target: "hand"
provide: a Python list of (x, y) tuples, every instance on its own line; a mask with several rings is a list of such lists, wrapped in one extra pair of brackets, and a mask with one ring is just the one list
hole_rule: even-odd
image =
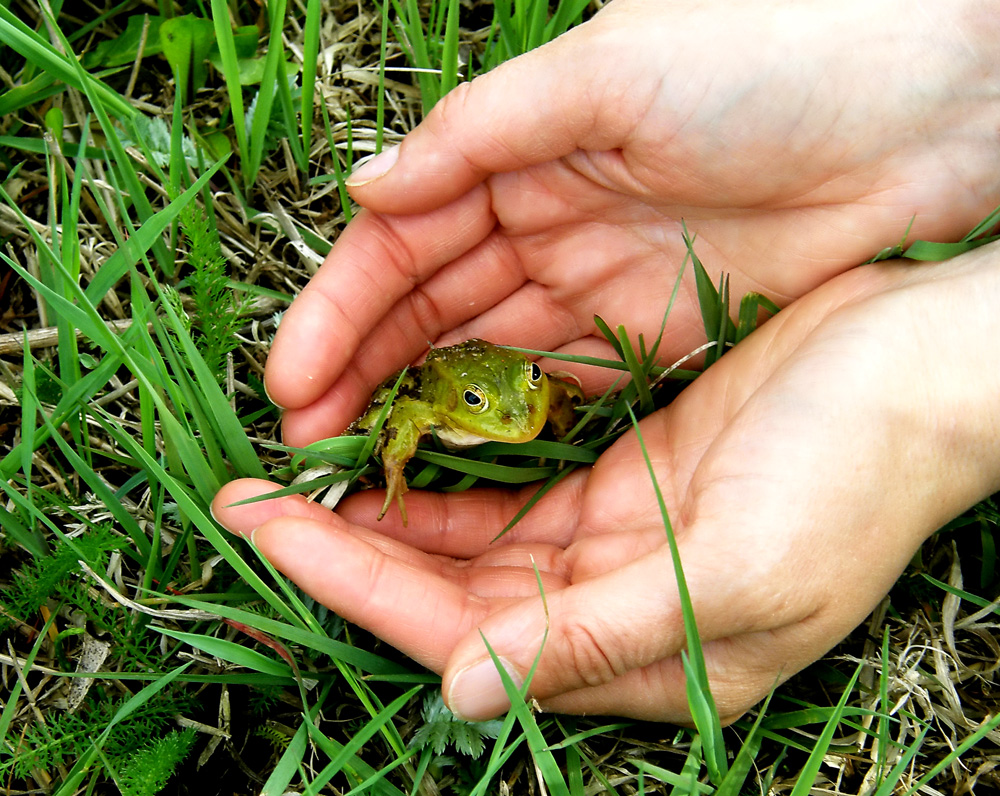
[[(925, 3), (862, 0), (817, 2), (670, 2), (615, 0), (584, 26), (454, 91), (394, 150), (354, 174), (352, 194), (365, 207), (335, 245), (327, 261), (285, 316), (268, 362), (266, 382), (271, 398), (287, 408), (284, 441), (297, 445), (340, 432), (361, 411), (375, 384), (419, 354), (430, 340), (443, 345), (473, 336), (536, 348), (608, 355), (606, 344), (594, 337), (593, 314), (655, 338), (683, 254), (680, 220), (698, 237), (696, 248), (712, 273), (730, 272), (733, 296), (755, 288), (783, 305), (903, 237), (912, 219), (911, 238), (949, 239), (962, 234), (995, 205), (1000, 175), (996, 154), (998, 45), (996, 4), (979, 2)], [(667, 331), (663, 359), (670, 363), (703, 341), (691, 280), (687, 280)]]
[[(642, 421), (641, 429), (679, 541), (717, 704), (725, 720), (736, 719), (774, 685), (814, 660), (859, 623), (890, 587), (922, 540), (937, 527), (1000, 486), (1000, 340), (993, 332), (1000, 299), (1000, 248), (996, 244), (940, 265), (882, 264), (863, 267), (833, 279), (783, 311), (714, 365), (671, 405)], [(234, 531), (249, 535), (272, 562), (318, 600), (440, 673), (449, 707), (469, 719), (495, 716), (508, 705), (480, 634), (487, 639), (516, 680), (523, 680), (542, 644), (546, 619), (533, 568), (541, 572), (551, 628), (530, 691), (549, 710), (689, 721), (679, 654), (685, 640), (669, 552), (636, 434), (623, 436), (589, 471), (576, 473), (546, 496), (513, 531), (494, 544), (489, 543), (527, 495), (485, 490), (452, 495), (409, 493), (410, 527), (404, 530), (393, 515), (375, 523), (381, 495), (371, 491), (351, 497), (335, 515), (297, 496), (232, 508), (227, 504), (272, 487), (253, 481), (233, 482), (220, 493), (213, 506), (216, 517)]]

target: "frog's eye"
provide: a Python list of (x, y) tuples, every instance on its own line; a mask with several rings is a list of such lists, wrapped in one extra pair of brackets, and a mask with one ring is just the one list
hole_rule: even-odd
[(475, 385), (470, 384), (465, 387), (463, 394), (463, 399), (471, 412), (478, 414), (484, 412), (488, 408), (489, 404), (486, 394), (482, 389)]
[(527, 362), (525, 366), (526, 370), (526, 375), (528, 383), (529, 389), (537, 389), (541, 382), (543, 373), (539, 365), (534, 362)]

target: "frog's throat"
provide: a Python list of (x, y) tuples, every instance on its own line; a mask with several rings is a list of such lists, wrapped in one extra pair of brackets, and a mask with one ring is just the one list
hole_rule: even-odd
[(481, 436), (464, 430), (444, 427), (439, 427), (435, 429), (435, 435), (447, 446), (451, 448), (466, 448), (476, 446), (492, 440), (495, 438)]

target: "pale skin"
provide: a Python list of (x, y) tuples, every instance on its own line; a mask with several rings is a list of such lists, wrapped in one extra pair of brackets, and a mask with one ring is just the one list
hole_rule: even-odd
[[(593, 328), (592, 315), (654, 338), (683, 253), (680, 218), (698, 235), (696, 249), (712, 271), (730, 271), (734, 296), (754, 288), (789, 306), (641, 426), (681, 547), (717, 702), (726, 721), (737, 718), (773, 686), (816, 659), (857, 625), (886, 593), (920, 543), (941, 524), (1000, 487), (1000, 344), (995, 331), (1000, 295), (1000, 250), (992, 245), (943, 264), (853, 266), (899, 240), (914, 216), (911, 238), (956, 239), (1000, 202), (997, 12), (986, 2), (659, 3), (615, 0), (589, 24), (449, 95), (399, 149), (354, 174), (352, 194), (364, 207), (283, 321), (266, 370), (269, 395), (285, 408), (284, 439), (293, 446), (340, 432), (360, 412), (377, 382), (419, 354), (423, 339), (446, 344), (474, 336), (534, 348), (609, 355)], [(229, 483), (213, 504), (218, 520), (252, 539), (275, 564), (319, 600), (443, 675), (443, 693), (451, 708), (468, 719), (494, 716), (508, 704), (480, 636), (485, 636), (516, 680), (526, 676), (546, 626), (533, 567), (541, 571), (551, 626), (530, 691), (546, 709), (678, 721), (688, 718), (679, 654), (684, 641), (669, 552), (636, 434), (630, 432), (597, 461), (550, 493), (510, 535), (489, 542), (530, 492), (477, 490), (455, 496), (409, 492), (406, 530), (392, 513), (377, 524), (381, 493), (353, 495), (334, 514), (296, 497), (231, 508), (231, 502), (275, 487), (254, 480)], [(703, 342), (690, 278), (668, 323), (664, 360), (671, 361)], [(591, 393), (608, 383), (603, 373), (579, 370)]]

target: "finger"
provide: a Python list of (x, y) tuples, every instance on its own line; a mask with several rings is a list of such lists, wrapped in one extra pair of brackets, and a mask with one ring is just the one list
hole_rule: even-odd
[(376, 519), (384, 498), (384, 490), (367, 490), (344, 500), (337, 511), (349, 523), (378, 531), (392, 538), (407, 542), (426, 552), (462, 559), (471, 559), (503, 548), (543, 543), (563, 550), (570, 544), (577, 521), (581, 497), (590, 469), (582, 469), (567, 477), (542, 498), (503, 537), (496, 538), (538, 488), (537, 483), (520, 490), (478, 488), (454, 494), (435, 493), (412, 490), (405, 495), (409, 522), (405, 527), (397, 511), (391, 511), (381, 520)]
[[(724, 726), (736, 720), (771, 691), (826, 652), (830, 642), (825, 636), (815, 645), (809, 622), (791, 624), (761, 633), (750, 633), (705, 643), (702, 647), (706, 670), (716, 708)], [(681, 658), (677, 655), (628, 672), (609, 683), (566, 693), (541, 702), (543, 710), (580, 715), (619, 715), (640, 720), (688, 724), (692, 722), (687, 693), (687, 678)]]
[[(431, 344), (440, 344), (440, 334), (518, 292), (526, 278), (517, 256), (504, 242), (501, 234), (493, 234), (451, 263), (439, 268), (423, 284), (405, 283), (406, 292), (390, 305), (388, 299), (377, 309), (383, 314), (355, 318), (360, 338), (351, 352), (341, 339), (337, 349), (342, 358), (350, 356), (339, 375), (332, 370), (337, 363), (319, 346), (304, 340), (296, 347), (288, 346), (272, 352), (268, 365), (269, 385), (285, 378), (296, 384), (303, 378), (293, 368), (325, 362), (326, 390), (304, 406), (298, 403), (283, 415), (283, 438), (288, 445), (300, 445), (339, 433), (361, 412), (373, 389), (393, 372), (412, 362)], [(334, 285), (342, 302), (349, 303), (353, 288), (348, 285)], [(332, 344), (330, 328), (313, 332)], [(306, 294), (305, 290), (293, 306), (296, 311)], [(547, 325), (552, 326), (559, 316), (553, 313)], [(493, 336), (493, 342), (510, 342)], [(307, 308), (303, 311), (315, 314), (316, 309)]]
[(346, 523), (332, 514), (330, 523), (295, 517), (286, 517), (268, 521), (254, 532), (253, 541), (267, 559), (308, 593), (347, 620), (360, 625), (430, 668), (440, 670), (456, 636), (474, 624), (478, 606), (467, 599), (467, 592), (459, 585), (438, 576), (436, 563), (429, 556), (413, 557), (405, 561), (384, 552), (350, 532)]
[[(401, 298), (426, 281), (443, 266), (469, 251), (485, 239), (495, 224), (486, 190), (471, 192), (461, 200), (425, 215), (410, 217), (388, 217), (362, 211), (341, 235), (322, 266), (285, 315), (277, 333), (267, 365), (265, 381), (269, 396), (281, 407), (300, 407), (310, 404), (325, 392), (349, 362), (362, 340)], [(413, 343), (423, 345), (426, 339)]]
[(591, 91), (584, 96), (566, 88), (579, 85), (578, 64), (587, 44), (586, 24), (531, 52), (512, 60), (448, 93), (405, 139), (398, 149), (366, 164), (347, 180), (353, 196), (362, 204), (382, 212), (405, 213), (424, 211), (455, 199), (492, 173), (504, 172), (557, 159), (579, 148), (602, 150), (618, 146), (623, 135), (621, 102), (614, 103), (615, 113), (601, 125), (595, 118), (604, 104)]
[[(629, 672), (679, 652), (683, 626), (676, 614), (677, 597), (664, 587), (670, 576), (664, 572), (662, 557), (653, 555), (606, 575), (541, 598), (526, 599), (490, 615), (458, 643), (442, 677), (446, 703), (455, 713), (468, 720), (483, 720), (497, 716), (510, 706), (495, 664), (484, 647), (484, 640), (518, 685), (522, 684), (538, 658), (531, 684), (531, 694), (542, 700), (572, 691), (606, 684)], [(628, 594), (628, 606), (622, 605), (622, 594)], [(618, 614), (616, 607), (627, 610), (627, 617)], [(636, 582), (650, 588), (635, 590)], [(650, 569), (656, 569), (657, 575), (650, 580)]]
[(324, 520), (287, 516), (268, 520), (254, 531), (251, 539), (268, 560), (312, 596), (344, 618), (359, 625), (426, 666), (440, 673), (455, 643), (479, 624), (496, 605), (505, 605), (538, 588), (535, 568), (540, 562), (543, 587), (556, 592), (566, 585), (558, 570), (558, 554), (551, 548), (502, 549), (474, 567), (465, 566), (416, 550), (410, 546), (352, 526), (333, 513)]
[[(593, 579), (555, 592), (510, 604), (485, 618), (473, 631), (459, 641), (443, 675), (443, 689), (448, 707), (467, 720), (484, 720), (508, 709), (509, 701), (485, 641), (517, 684), (523, 684), (536, 663), (530, 685), (530, 695), (556, 710), (621, 714), (659, 720), (677, 720), (687, 713), (678, 655), (688, 645), (679, 594), (665, 548)], [(780, 675), (788, 676), (819, 656), (852, 629), (871, 605), (859, 612), (836, 601), (822, 588), (810, 591), (806, 587), (823, 578), (814, 572), (799, 575), (779, 566), (780, 555), (750, 553), (755, 574), (747, 575), (743, 556), (721, 556), (707, 538), (686, 546), (682, 553), (699, 634), (707, 654), (716, 656), (708, 673), (728, 688), (723, 714), (743, 712)], [(730, 655), (732, 645), (756, 637), (762, 659), (759, 667)], [(718, 673), (743, 671), (745, 683), (728, 681)], [(783, 628), (799, 626), (783, 647), (777, 634)], [(707, 537), (724, 537), (717, 526)], [(784, 580), (775, 586), (777, 572), (783, 572)], [(806, 570), (820, 565), (809, 561)]]
[(273, 518), (288, 516), (324, 521), (330, 512), (319, 504), (309, 501), (302, 495), (292, 495), (246, 503), (241, 502), (270, 494), (281, 489), (279, 485), (258, 479), (245, 478), (232, 481), (224, 485), (214, 497), (210, 509), (213, 518), (232, 532), (249, 538), (254, 529)]

